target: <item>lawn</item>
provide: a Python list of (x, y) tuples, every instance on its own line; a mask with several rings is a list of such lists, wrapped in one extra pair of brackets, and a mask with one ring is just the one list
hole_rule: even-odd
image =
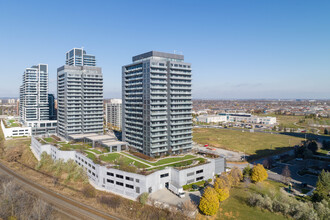
[(59, 149), (65, 151), (73, 150), (82, 149), (80, 150), (88, 149), (88, 147), (84, 145), (76, 144), (60, 144), (63, 146)]
[(56, 142), (53, 138), (49, 137), (47, 138), (43, 138), (46, 142), (53, 143), (51, 142)]
[(172, 157), (161, 159), (156, 162), (152, 162), (144, 160), (136, 156), (126, 153), (123, 152), (123, 154), (127, 155), (134, 158), (139, 161), (142, 161), (148, 164), (153, 166), (157, 166), (166, 164), (180, 161), (188, 159), (196, 158), (195, 156), (191, 155), (180, 156), (176, 157)]
[(240, 186), (230, 189), (230, 197), (226, 200), (220, 204), (220, 210), (217, 215), (217, 219), (245, 219), (249, 220), (253, 219), (257, 219), (264, 220), (262, 219), (273, 220), (282, 220), (287, 218), (280, 214), (272, 213), (266, 210), (261, 210), (261, 209), (249, 206), (246, 202), (248, 198), (250, 193), (254, 191), (258, 191), (259, 192), (265, 190), (265, 188), (272, 188), (275, 192), (278, 191), (281, 184), (271, 181), (265, 181), (262, 187), (251, 184), (249, 188), (245, 188), (243, 182)]
[(101, 154), (103, 153), (95, 149), (88, 149), (88, 150), (93, 152), (97, 154)]
[(96, 156), (94, 154), (87, 151), (84, 152), (86, 153), (88, 158), (94, 161), (96, 158)]
[(134, 162), (134, 165), (139, 168), (147, 168), (148, 166), (137, 161), (129, 158), (125, 156), (121, 155), (118, 153), (110, 153), (112, 154), (102, 155), (101, 154), (100, 159), (103, 161), (111, 163), (114, 163), (116, 159), (118, 161), (119, 158), (122, 157), (122, 159), (125, 164), (129, 164), (133, 162)]
[(227, 129), (205, 128), (194, 128), (193, 131), (193, 141), (199, 144), (208, 144), (213, 147), (221, 148), (235, 151), (244, 152), (244, 150), (246, 154), (253, 155), (254, 158), (257, 158), (269, 155), (286, 151), (293, 148), (288, 147), (293, 146), (300, 143), (304, 139), (302, 138), (294, 137), (286, 135), (274, 134), (255, 132), (253, 133)]
[(118, 153), (110, 153), (112, 154), (102, 155), (101, 154), (100, 159), (103, 161), (112, 163), (120, 157), (120, 154)]
[(7, 126), (12, 127), (18, 127), (21, 125), (14, 120), (9, 120), (8, 123), (9, 121), (9, 125)]

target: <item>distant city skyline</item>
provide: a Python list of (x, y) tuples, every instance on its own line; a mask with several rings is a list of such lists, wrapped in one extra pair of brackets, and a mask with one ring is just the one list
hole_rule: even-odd
[[(150, 1), (73, 1), (69, 3), (61, 0), (52, 2), (36, 1), (23, 2), (13, 1), (0, 1), (0, 46), (1, 50), (0, 59), (1, 66), (0, 97), (18, 97), (23, 70), (37, 63), (47, 63), (49, 71), (49, 93), (56, 94), (56, 69), (66, 61), (62, 54), (73, 48), (88, 48), (88, 53), (97, 55), (97, 66), (102, 67), (104, 78), (104, 98), (121, 98), (121, 67), (130, 62), (131, 55), (153, 50), (181, 54), (192, 63), (193, 74), (192, 91), (193, 99), (330, 99), (330, 28), (330, 1), (324, 1), (200, 1), (178, 1), (170, 0), (165, 3)], [(71, 22), (79, 17), (79, 22)], [(38, 13), (25, 13), (33, 11)]]

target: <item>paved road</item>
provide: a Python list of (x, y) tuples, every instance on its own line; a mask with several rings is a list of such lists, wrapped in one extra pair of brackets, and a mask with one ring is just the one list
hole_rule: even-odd
[(110, 219), (120, 219), (117, 217), (109, 214), (95, 209), (95, 208), (91, 207), (79, 202), (52, 191), (40, 185), (17, 174), (13, 171), (4, 165), (0, 163), (0, 172), (12, 177), (27, 190), (33, 192), (45, 201), (53, 205), (56, 210), (67, 216), (68, 219), (82, 219), (86, 220), (93, 219), (97, 220)]

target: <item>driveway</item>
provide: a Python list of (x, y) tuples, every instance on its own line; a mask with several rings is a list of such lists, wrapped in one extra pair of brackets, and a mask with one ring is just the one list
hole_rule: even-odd
[(168, 189), (164, 188), (150, 194), (149, 197), (151, 199), (160, 203), (167, 204), (171, 205), (176, 206), (188, 200), (192, 200), (195, 204), (199, 204), (199, 202), (201, 194), (199, 191), (195, 192), (186, 192), (184, 198), (181, 198), (176, 195), (170, 191)]

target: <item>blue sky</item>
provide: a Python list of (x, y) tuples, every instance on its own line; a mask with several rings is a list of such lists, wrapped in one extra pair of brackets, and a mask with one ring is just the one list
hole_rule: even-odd
[(296, 0), (284, 1), (246, 0), (190, 1), (178, 0), (156, 1), (143, 0), (127, 1), (32, 1), (0, 0), (0, 97), (9, 96), (18, 96), (19, 87), (24, 69), (38, 63), (49, 63), (50, 85), (50, 93), (56, 93), (56, 69), (65, 63), (65, 52), (74, 47), (84, 47), (87, 52), (96, 56), (98, 65), (103, 68), (104, 80), (104, 98), (121, 97), (121, 66), (130, 63), (132, 56), (152, 50), (167, 52), (179, 52), (185, 55), (185, 61), (193, 64), (193, 98), (231, 99), (270, 98), (313, 98), (330, 99), (330, 1), (310, 1)]

